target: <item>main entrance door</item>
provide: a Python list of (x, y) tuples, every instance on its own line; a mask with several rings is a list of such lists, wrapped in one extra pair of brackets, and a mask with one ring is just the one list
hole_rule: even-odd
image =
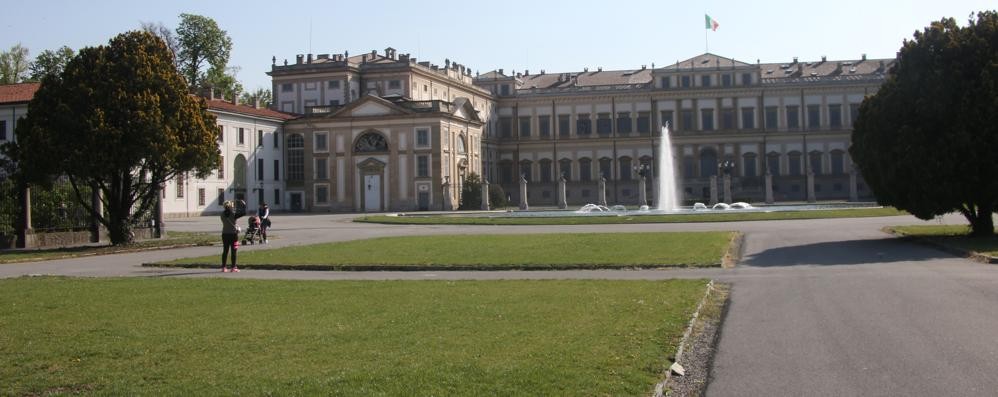
[(381, 175), (364, 175), (365, 190), (364, 201), (365, 205), (364, 208), (366, 212), (377, 212), (381, 211), (381, 194), (380, 190), (381, 184)]

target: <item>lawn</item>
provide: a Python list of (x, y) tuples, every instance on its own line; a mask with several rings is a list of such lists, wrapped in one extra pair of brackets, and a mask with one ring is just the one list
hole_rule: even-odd
[(895, 234), (928, 240), (928, 241), (962, 251), (982, 254), (992, 256), (998, 256), (998, 235), (987, 236), (983, 237), (969, 236), (970, 229), (968, 225), (921, 225), (917, 226), (890, 226), (887, 231)]
[(12, 250), (0, 251), (0, 264), (7, 263), (48, 260), (60, 259), (94, 255), (103, 255), (124, 252), (145, 250), (179, 246), (204, 245), (210, 245), (222, 242), (219, 233), (209, 233), (170, 231), (165, 239), (142, 240), (129, 245), (119, 246), (104, 245), (100, 246), (92, 246), (30, 250)]
[(0, 280), (0, 389), (1, 395), (95, 394), (110, 395), (324, 395), (361, 396), (444, 395), (647, 395), (661, 378), (706, 285), (706, 280), (639, 281), (398, 281), (372, 282), (197, 279), (78, 279), (38, 277)]
[[(557, 234), (491, 235), (443, 235), (379, 238), (244, 252), (239, 254), (239, 266), (245, 268), (346, 270), (433, 269), (547, 269), (700, 266), (718, 266), (735, 232), (690, 232), (686, 233), (591, 233)], [(218, 255), (183, 259), (163, 264), (170, 266), (219, 266), (220, 259)]]
[(353, 221), (360, 222), (395, 224), (437, 224), (460, 225), (561, 225), (606, 224), (660, 223), (711, 222), (725, 222), (802, 219), (837, 218), (893, 216), (908, 214), (891, 207), (863, 208), (766, 212), (733, 212), (657, 215), (591, 216), (573, 216), (569, 213), (562, 217), (505, 217), (500, 213), (494, 217), (482, 216), (398, 216), (376, 215), (358, 217)]

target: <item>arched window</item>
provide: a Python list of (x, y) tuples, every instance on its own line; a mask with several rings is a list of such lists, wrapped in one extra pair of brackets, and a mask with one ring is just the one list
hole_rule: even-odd
[(354, 153), (369, 153), (388, 152), (388, 145), (386, 140), (383, 135), (375, 131), (371, 131), (363, 134), (358, 138), (354, 145)]
[(570, 181), (572, 176), (572, 161), (566, 158), (562, 158), (564, 159), (559, 160), (559, 176), (563, 176), (566, 180), (566, 181)]
[(620, 180), (625, 181), (630, 181), (632, 178), (632, 161), (630, 157), (620, 157), (619, 162)]
[(717, 154), (715, 150), (711, 148), (706, 148), (701, 150), (700, 155), (700, 177), (708, 177), (717, 175), (717, 169), (718, 165), (717, 160)]
[(819, 151), (813, 151), (809, 153), (809, 161), (810, 171), (817, 175), (821, 175), (823, 171), (822, 166), (822, 153)]
[(748, 177), (753, 177), (757, 176), (756, 167), (757, 155), (754, 153), (744, 153), (743, 156), (743, 176)]
[(247, 185), (247, 174), (246, 170), (247, 166), (247, 162), (246, 157), (242, 154), (238, 154), (233, 161), (233, 176), (234, 178), (233, 183), (233, 187), (237, 189), (246, 189)]
[(599, 159), (599, 167), (600, 177), (606, 178), (608, 180), (614, 179), (612, 168), (612, 159), (605, 157)]
[(844, 160), (844, 151), (837, 149), (831, 151), (831, 173), (836, 175), (840, 175), (845, 173)]
[(582, 158), (578, 160), (580, 169), (579, 174), (579, 180), (587, 182), (592, 180), (592, 160), (588, 158)]
[(304, 181), (304, 137), (300, 134), (292, 134), (288, 136), (286, 147), (287, 149), (287, 179), (290, 181)]
[(798, 176), (802, 174), (801, 167), (801, 160), (802, 154), (798, 151), (792, 151), (788, 153), (788, 174), (792, 176)]
[(552, 169), (552, 164), (553, 162), (549, 159), (541, 159), (539, 162), (539, 171), (540, 175), (539, 176), (540, 182), (548, 183), (552, 181), (551, 173)]
[(458, 154), (465, 154), (467, 153), (467, 149), (465, 137), (463, 135), (459, 135), (458, 137), (456, 150)]

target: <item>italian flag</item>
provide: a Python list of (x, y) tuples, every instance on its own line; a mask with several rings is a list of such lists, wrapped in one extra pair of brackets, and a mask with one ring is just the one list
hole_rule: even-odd
[(705, 16), (705, 29), (711, 29), (712, 31), (716, 31), (719, 26), (719, 23), (708, 15), (706, 13)]

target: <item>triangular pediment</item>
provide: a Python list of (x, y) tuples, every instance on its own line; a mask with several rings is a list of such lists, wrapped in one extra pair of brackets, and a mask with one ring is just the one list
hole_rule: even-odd
[(411, 112), (391, 102), (376, 96), (368, 95), (350, 104), (331, 115), (332, 118), (347, 117), (378, 117), (396, 115), (410, 114)]
[(473, 122), (481, 123), (481, 120), (478, 115), (478, 112), (467, 98), (460, 97), (455, 99), (454, 104), (454, 111), (451, 113), (456, 117)]
[(674, 64), (663, 67), (657, 70), (691, 70), (708, 69), (731, 68), (750, 68), (756, 66), (744, 62), (710, 53), (706, 53), (681, 61), (679, 61)]

